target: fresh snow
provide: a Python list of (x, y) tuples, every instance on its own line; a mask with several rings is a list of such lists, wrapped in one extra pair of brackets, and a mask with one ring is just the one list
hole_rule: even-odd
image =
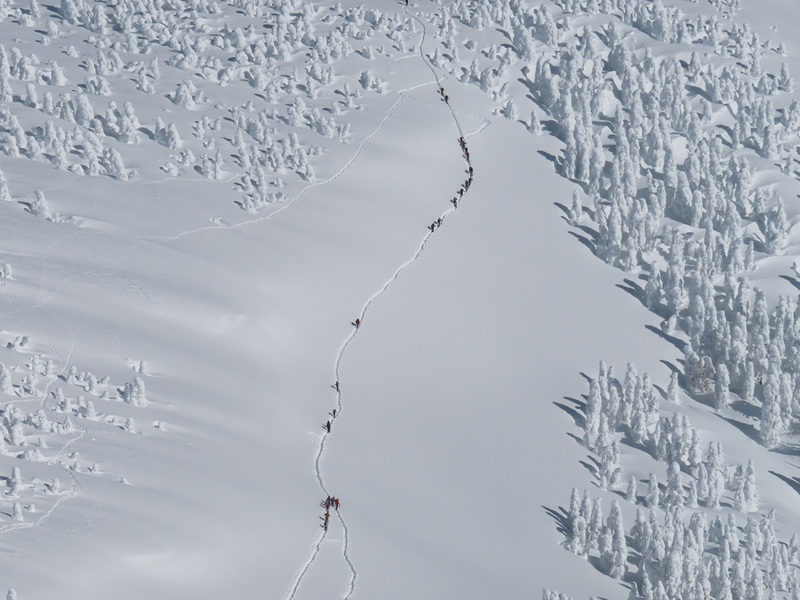
[[(798, 288), (798, 122), (788, 116), (800, 92), (782, 79), (781, 69), (800, 74), (800, 45), (790, 34), (798, 12), (790, 0), (573, 0), (482, 3), (466, 0), (371, 5), (273, 0), (178, 0), (166, 4), (64, 0), (57, 6), (0, 0), (0, 292), (0, 588), (18, 600), (263, 597), (287, 600), (346, 598), (553, 598), (554, 590), (571, 598), (798, 597), (797, 494), (800, 489), (797, 437), (800, 402), (794, 305)], [(728, 293), (741, 277), (766, 294), (751, 292), (744, 359), (709, 314), (735, 318), (744, 308)], [(648, 515), (650, 473), (662, 484), (654, 515), (667, 538), (637, 547), (636, 508)], [(719, 508), (701, 493), (700, 506), (675, 511), (708, 466), (710, 479), (721, 474)], [(709, 244), (753, 244), (754, 265), (705, 258)], [(615, 381), (624, 402), (628, 362), (638, 374), (632, 418), (613, 408)], [(733, 515), (740, 530), (722, 577), (723, 537), (711, 521)], [(602, 514), (571, 514), (572, 488), (602, 501)], [(750, 361), (760, 379), (748, 400), (739, 367)], [(737, 197), (744, 163), (727, 172), (729, 156), (748, 161), (753, 177)], [(702, 457), (678, 438), (686, 426), (697, 429)], [(702, 548), (693, 550), (699, 520), (692, 513), (703, 513), (710, 530)], [(580, 159), (584, 150), (602, 152), (602, 172)], [(677, 256), (670, 226), (692, 241)], [(667, 400), (671, 372), (680, 373), (676, 404)], [(621, 469), (619, 481), (601, 481), (602, 466)], [(724, 461), (706, 457), (709, 442), (720, 443)], [(742, 487), (751, 460), (757, 487)], [(625, 499), (630, 477), (637, 479), (638, 497)], [(326, 495), (341, 499), (324, 520)], [(656, 291), (646, 285), (653, 268), (661, 274)], [(680, 269), (679, 298), (668, 279)], [(693, 197), (676, 188), (685, 175)], [(632, 144), (641, 164), (628, 165)], [(713, 309), (702, 295), (711, 283)]]

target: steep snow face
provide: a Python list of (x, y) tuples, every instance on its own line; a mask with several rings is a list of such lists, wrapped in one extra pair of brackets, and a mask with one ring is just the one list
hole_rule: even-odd
[(640, 2), (632, 0), (361, 5), (290, 0), (108, 4), (71, 0), (52, 6), (0, 4), (0, 234), (3, 238), (0, 367), (0, 487), (1, 583), (14, 588), (9, 598), (274, 597), (531, 597), (547, 587), (577, 597), (745, 597), (796, 590), (795, 462), (798, 403), (796, 296), (797, 145), (800, 115), (792, 79), (800, 49), (772, 23), (790, 23), (797, 10), (788, 1)]

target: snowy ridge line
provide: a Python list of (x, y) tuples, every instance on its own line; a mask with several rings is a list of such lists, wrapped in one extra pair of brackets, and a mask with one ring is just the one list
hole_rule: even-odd
[(138, 238), (143, 241), (158, 242), (164, 242), (175, 241), (191, 235), (214, 230), (231, 230), (269, 220), (286, 210), (296, 201), (312, 189), (331, 183), (347, 171), (357, 159), (368, 142), (382, 130), (398, 106), (407, 98), (405, 93), (431, 85), (435, 82), (426, 82), (397, 91), (399, 97), (376, 128), (362, 140), (355, 152), (343, 167), (334, 174), (324, 180), (311, 183), (304, 188), (282, 206), (269, 214), (247, 220), (231, 225), (212, 225), (194, 229), (170, 236), (142, 236)]

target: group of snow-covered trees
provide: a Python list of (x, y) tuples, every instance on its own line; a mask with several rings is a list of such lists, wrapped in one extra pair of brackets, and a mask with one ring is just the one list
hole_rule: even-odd
[(631, 585), (630, 599), (661, 600), (680, 598), (689, 600), (724, 599), (743, 599), (773, 597), (782, 592), (796, 596), (800, 591), (796, 565), (800, 557), (800, 541), (795, 533), (788, 542), (779, 540), (774, 527), (774, 511), (759, 519), (748, 517), (743, 528), (739, 526), (734, 512), (710, 518), (700, 510), (687, 516), (680, 505), (672, 505), (662, 512), (637, 509), (634, 523), (628, 530), (624, 526), (621, 506), (617, 500), (613, 500), (608, 517), (604, 516), (601, 499), (573, 490), (565, 520), (569, 550), (581, 556), (594, 557), (599, 568), (611, 577), (628, 580)]
[[(35, 1), (28, 9), (9, 5), (0, 12), (0, 20), (32, 35), (38, 26), (38, 44), (49, 45), (80, 30), (90, 33), (81, 43), (66, 47), (64, 61), (43, 63), (29, 47), (13, 45), (26, 40), (24, 36), (0, 45), (0, 151), (11, 157), (23, 157), (51, 162), (57, 168), (91, 176), (107, 175), (122, 181), (155, 171), (149, 166), (129, 170), (125, 145), (155, 142), (173, 153), (157, 167), (176, 177), (197, 171), (206, 179), (238, 182), (232, 187), (243, 195), (239, 204), (251, 212), (286, 197), (281, 190), (287, 179), (314, 180), (313, 158), (323, 151), (314, 139), (348, 142), (352, 131), (348, 113), (358, 109), (362, 94), (384, 91), (385, 85), (367, 68), (350, 77), (337, 73), (338, 63), (357, 51), (370, 61), (375, 55), (416, 51), (406, 41), (417, 32), (418, 23), (406, 15), (361, 6), (325, 8), (297, 0), (232, 0), (242, 18), (220, 19), (221, 10), (217, 3), (204, 0), (177, 0), (168, 3), (123, 1), (112, 4), (82, 0), (62, 0), (56, 11), (41, 11)], [(157, 115), (151, 127), (137, 112), (152, 112), (154, 93), (161, 105), (175, 115), (175, 121), (165, 125)], [(193, 123), (194, 140), (188, 137), (187, 118), (194, 113), (200, 118)], [(38, 119), (29, 111), (20, 116), (15, 103), (42, 113)], [(308, 59), (290, 67), (285, 64), (304, 55)], [(159, 61), (158, 52), (167, 51), (169, 59)], [(128, 89), (132, 79), (141, 97)], [(145, 110), (135, 110), (144, 100)]]
[[(601, 498), (573, 489), (564, 520), (567, 549), (583, 557), (593, 557), (598, 568), (612, 577), (631, 582), (631, 597), (647, 600), (674, 598), (697, 600), (710, 598), (746, 599), (786, 592), (795, 597), (800, 591), (796, 565), (800, 556), (800, 542), (795, 534), (788, 543), (779, 541), (774, 530), (774, 512), (759, 519), (748, 517), (742, 531), (737, 524), (734, 512), (720, 513), (723, 500), (739, 513), (755, 513), (759, 507), (754, 464), (728, 466), (720, 443), (711, 441), (703, 453), (699, 432), (688, 423), (687, 417), (676, 412), (671, 418), (660, 415), (659, 405), (662, 400), (646, 375), (639, 376), (631, 363), (622, 382), (614, 377), (613, 370), (601, 363), (597, 378), (592, 378), (585, 408), (584, 444), (596, 454), (597, 475), (600, 487), (620, 490), (626, 501), (637, 506), (635, 522), (629, 530), (623, 526), (623, 509), (615, 498), (608, 516), (604, 517)], [(634, 473), (623, 488), (618, 446), (621, 439), (650, 453), (656, 460), (667, 463), (665, 484), (661, 484), (651, 471), (640, 494), (641, 477)], [(665, 400), (676, 401), (674, 378)], [(697, 509), (687, 517), (686, 509)]]
[[(583, 443), (597, 455), (597, 474), (599, 486), (604, 489), (622, 487), (622, 471), (620, 467), (620, 439), (625, 439), (629, 445), (643, 449), (667, 466), (667, 488), (663, 495), (655, 474), (650, 473), (644, 501), (648, 507), (668, 509), (673, 506), (704, 506), (711, 509), (718, 509), (724, 492), (730, 491), (735, 508), (746, 513), (757, 509), (757, 492), (755, 484), (755, 471), (752, 463), (731, 469), (725, 462), (722, 448), (718, 442), (710, 442), (704, 454), (699, 431), (690, 425), (687, 417), (676, 412), (670, 417), (661, 414), (661, 397), (647, 374), (639, 376), (634, 365), (629, 362), (623, 381), (616, 379), (612, 369), (601, 362), (598, 376), (591, 380), (585, 408)], [(637, 502), (638, 479), (631, 475), (624, 495), (632, 502)], [(667, 401), (677, 402), (677, 377), (674, 373), (667, 394)], [(682, 481), (683, 471), (690, 476), (686, 488)]]
[[(643, 282), (637, 292), (645, 305), (663, 318), (664, 334), (677, 335), (684, 352), (684, 374), (673, 373), (664, 400), (677, 402), (680, 386), (691, 395), (709, 395), (718, 411), (745, 401), (761, 411), (758, 439), (767, 448), (777, 447), (800, 420), (800, 302), (792, 297), (769, 298), (747, 280), (760, 258), (781, 253), (790, 233), (790, 220), (781, 198), (756, 182), (755, 169), (770, 168), (792, 176), (796, 163), (792, 150), (800, 134), (800, 103), (784, 97), (795, 85), (786, 63), (773, 73), (762, 66), (766, 52), (783, 55), (783, 48), (766, 43), (748, 27), (727, 20), (739, 7), (739, 0), (714, 0), (710, 3), (723, 14), (697, 10), (690, 15), (662, 0), (558, 0), (538, 6), (512, 0), (489, 3), (456, 0), (446, 6), (437, 22), (440, 45), (429, 58), (463, 82), (478, 86), (498, 103), (497, 113), (540, 135), (542, 114), (551, 120), (547, 125), (565, 144), (557, 163), (560, 173), (579, 184), (567, 216), (573, 226), (590, 224), (596, 233), (587, 240), (605, 262), (641, 275)], [(584, 444), (593, 452), (598, 487), (615, 491), (638, 508), (634, 527), (624, 530), (618, 500), (605, 519), (599, 499), (574, 490), (565, 524), (567, 547), (610, 575), (633, 583), (632, 598), (753, 599), (781, 594), (800, 596), (795, 566), (800, 554), (797, 535), (788, 544), (777, 542), (772, 516), (748, 519), (742, 532), (733, 514), (712, 516), (724, 502), (742, 514), (754, 514), (759, 506), (754, 463), (729, 466), (719, 443), (702, 444), (698, 431), (677, 411), (670, 417), (660, 414), (662, 399), (646, 375), (639, 377), (631, 364), (620, 382), (605, 365), (591, 382), (585, 409)], [(666, 478), (662, 483), (654, 473), (625, 473), (620, 458), (623, 441), (665, 464)], [(459, 43), (459, 36), (495, 27), (509, 33), (510, 44)], [(525, 111), (509, 96), (509, 89), (519, 80), (538, 107)], [(674, 45), (663, 57), (653, 56), (651, 39)], [(586, 14), (603, 14), (611, 17), (587, 25)], [(545, 589), (544, 600), (561, 596)], [(529, 123), (518, 115), (531, 113)]]
[[(563, 175), (579, 183), (590, 205), (585, 211), (580, 193), (573, 199), (570, 222), (593, 222), (597, 233), (591, 240), (599, 257), (628, 271), (642, 273), (646, 281), (640, 294), (644, 304), (663, 317), (669, 330), (676, 326), (685, 332), (686, 388), (694, 394), (714, 393), (714, 403), (721, 409), (730, 404), (732, 394), (761, 405), (760, 441), (773, 448), (800, 418), (800, 335), (796, 326), (797, 300), (781, 297), (771, 312), (762, 291), (753, 290), (746, 277), (759, 256), (780, 253), (789, 233), (789, 221), (781, 198), (754, 183), (753, 164), (768, 161), (790, 173), (794, 164), (790, 146), (800, 133), (800, 103), (792, 100), (775, 109), (775, 95), (792, 90), (792, 78), (785, 63), (777, 74), (761, 68), (766, 45), (745, 25), (725, 24), (713, 13), (689, 17), (673, 6), (641, 0), (561, 0), (562, 14), (512, 1), (489, 5), (455, 1), (443, 13), (438, 32), (444, 47), (456, 46), (453, 21), (482, 29), (493, 23), (513, 32), (513, 52), (491, 46), (481, 52), (491, 63), (483, 68), (476, 60), (461, 70), (438, 55), (433, 60), (503, 101), (511, 65), (519, 64), (532, 97), (557, 125), (554, 130), (566, 144), (558, 165)], [(657, 60), (647, 45), (636, 51), (637, 39), (654, 39), (676, 44), (681, 51)], [(614, 17), (602, 26), (571, 26), (572, 14), (603, 13)], [(515, 119), (517, 109), (511, 99), (501, 104), (500, 113)], [(716, 126), (719, 111), (732, 115), (730, 128)], [(542, 130), (534, 110), (529, 130)]]

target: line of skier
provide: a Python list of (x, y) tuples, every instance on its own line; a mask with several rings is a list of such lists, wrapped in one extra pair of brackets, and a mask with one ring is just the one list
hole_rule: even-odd
[(324, 515), (320, 518), (323, 522), (320, 526), (327, 532), (330, 518), (330, 509), (332, 508), (338, 511), (340, 504), (340, 499), (332, 496), (328, 496), (324, 501), (320, 503), (320, 506), (324, 507), (325, 511)]
[[(462, 197), (469, 189), (473, 181), (474, 173), (469, 151), (465, 138), (462, 136), (458, 138), (459, 145), (462, 151), (462, 155), (467, 164), (466, 172), (468, 177), (462, 184), (454, 197), (450, 201), (456, 210)], [(325, 509), (325, 513), (321, 518), (323, 522), (321, 526), (327, 532), (330, 516), (330, 509), (333, 508), (338, 511), (340, 503), (339, 498), (328, 496), (321, 504)], [(337, 416), (337, 410), (335, 407), (329, 414), (330, 418), (321, 427), (330, 435), (333, 421)], [(439, 217), (430, 224), (428, 228), (432, 233), (443, 224), (444, 217)], [(439, 91), (442, 100), (449, 105), (449, 96), (445, 93), (444, 89), (440, 84)], [(357, 331), (361, 325), (361, 316), (350, 323)], [(340, 382), (337, 379), (331, 386), (339, 395), (340, 389)]]
[(445, 92), (444, 88), (440, 85), (438, 89), (440, 94), (441, 99), (447, 104), (449, 104), (449, 97)]

